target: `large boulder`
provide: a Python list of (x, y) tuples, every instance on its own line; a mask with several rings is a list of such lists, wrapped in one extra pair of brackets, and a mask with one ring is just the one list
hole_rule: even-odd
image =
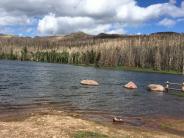
[(83, 85), (89, 85), (94, 86), (98, 86), (99, 84), (97, 81), (93, 80), (82, 80), (80, 83)]
[(137, 89), (137, 85), (133, 82), (132, 81), (127, 84), (123, 86), (126, 88), (129, 89)]
[(183, 93), (184, 91), (184, 83), (182, 83), (182, 88), (181, 89)]
[(164, 86), (157, 84), (152, 84), (148, 85), (148, 90), (155, 92), (164, 92), (165, 90)]

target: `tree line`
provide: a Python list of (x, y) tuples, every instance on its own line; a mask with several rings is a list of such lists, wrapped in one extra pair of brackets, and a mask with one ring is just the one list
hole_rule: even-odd
[(168, 33), (161, 33), (159, 34), (144, 35), (126, 36), (118, 36), (116, 39), (114, 35), (113, 38), (102, 36), (99, 37), (95, 36), (84, 36), (75, 38), (69, 37), (59, 38), (54, 37), (31, 38), (22, 38), (18, 37), (8, 38), (0, 38), (0, 59), (23, 60), (28, 60), (35, 61), (56, 63), (73, 64), (80, 64), (93, 65), (97, 67), (116, 67), (121, 66), (141, 68), (149, 68), (160, 71), (162, 70), (167, 71), (171, 70), (179, 72), (184, 73), (184, 34)]

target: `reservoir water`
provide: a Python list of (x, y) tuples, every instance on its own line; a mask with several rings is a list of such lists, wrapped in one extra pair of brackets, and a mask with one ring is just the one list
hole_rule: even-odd
[[(71, 111), (105, 113), (110, 115), (125, 116), (141, 116), (160, 115), (179, 116), (184, 117), (184, 97), (179, 97), (169, 93), (154, 93), (146, 91), (146, 86), (151, 83), (157, 83), (162, 84), (167, 81), (183, 83), (184, 79), (184, 76), (180, 75), (174, 75), (154, 73), (148, 73), (124, 71), (116, 71), (104, 69), (98, 69), (91, 67), (84, 67), (69, 65), (45, 63), (0, 60), (0, 115), (22, 112), (26, 110), (30, 110), (44, 106), (51, 107), (58, 110), (66, 110)], [(96, 80), (101, 84), (98, 86), (86, 86), (80, 85), (80, 81), (84, 79), (92, 79)], [(128, 90), (122, 87), (125, 83), (132, 81), (138, 85), (138, 89), (134, 90)]]

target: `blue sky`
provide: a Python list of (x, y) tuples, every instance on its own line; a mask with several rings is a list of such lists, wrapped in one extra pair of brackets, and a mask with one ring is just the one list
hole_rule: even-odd
[[(158, 19), (156, 20), (152, 20), (149, 22), (145, 24), (134, 29), (128, 28), (130, 29), (129, 33), (139, 32), (144, 34), (145, 32), (145, 34), (155, 32), (163, 32), (170, 31), (183, 33), (184, 31), (184, 20), (176, 23), (175, 25), (171, 26), (163, 26), (156, 24), (160, 21)], [(146, 0), (148, 1), (142, 0), (137, 0), (138, 4), (139, 5), (143, 7), (145, 7), (149, 6), (153, 4), (163, 3), (167, 3), (169, 1), (167, 0)], [(182, 0), (176, 0), (176, 4), (174, 4), (178, 7), (182, 6), (181, 5)], [(166, 17), (168, 18), (169, 17), (165, 16)], [(164, 18), (164, 17), (160, 17), (163, 18)]]
[(13, 34), (23, 36), (51, 35), (61, 35), (68, 34), (74, 32), (82, 31), (89, 34), (108, 33), (133, 34), (147, 34), (157, 32), (171, 31), (176, 32), (184, 32), (184, 0), (117, 0), (53, 0), (6, 0), (4, 1), (0, 1), (0, 33), (7, 34)]
[[(149, 6), (153, 4), (166, 3), (169, 1), (167, 0), (135, 0), (137, 1), (139, 6), (145, 7)], [(176, 2), (179, 3), (179, 2), (180, 1)]]

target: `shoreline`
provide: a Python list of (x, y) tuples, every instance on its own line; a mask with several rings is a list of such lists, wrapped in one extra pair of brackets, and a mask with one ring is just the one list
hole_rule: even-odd
[[(179, 137), (184, 136), (184, 116), (177, 110), (167, 110), (163, 112), (159, 109), (158, 112), (153, 112), (141, 113), (144, 111), (149, 111), (149, 108), (140, 108), (141, 112), (136, 112), (136, 108), (132, 108), (133, 114), (124, 112), (120, 113), (111, 111), (104, 110), (89, 107), (90, 108), (77, 108), (73, 107), (71, 103), (61, 106), (64, 104), (56, 104), (60, 102), (56, 100), (47, 100), (47, 94), (32, 100), (35, 102), (27, 102), (29, 103), (22, 106), (19, 106), (21, 102), (14, 106), (15, 103), (8, 104), (6, 103), (1, 105), (2, 109), (0, 113), (0, 137), (64, 137), (69, 137), (80, 138), (75, 136), (78, 135), (81, 137), (81, 135), (94, 135), (104, 137), (111, 137), (109, 138), (118, 137), (122, 138), (125, 137), (173, 137)], [(122, 123), (113, 123), (113, 117), (119, 117), (113, 115), (119, 114), (123, 121)], [(63, 65), (65, 66), (51, 64), (47, 66), (52, 66), (60, 69), (60, 67), (72, 67), (72, 65)], [(60, 98), (57, 94), (61, 94), (63, 87), (57, 87), (62, 89), (53, 96), (53, 98), (57, 97)], [(5, 92), (8, 91), (3, 91), (3, 96), (12, 96)], [(119, 111), (126, 110), (126, 108), (117, 107)], [(175, 102), (176, 99), (171, 98), (171, 104), (166, 103), (169, 105), (173, 104), (172, 101)], [(7, 62), (7, 64), (20, 64), (16, 62), (14, 62)], [(153, 108), (157, 109), (159, 105), (158, 104), (154, 104)], [(100, 71), (90, 68), (86, 70), (94, 70), (94, 72)], [(182, 108), (182, 106), (178, 106), (170, 107), (175, 109), (177, 107)], [(54, 93), (55, 89), (52, 89), (48, 92)], [(159, 103), (163, 98), (159, 96)], [(130, 106), (134, 106), (137, 102), (132, 102), (134, 103)], [(12, 85), (7, 85), (6, 89)], [(84, 69), (83, 67), (79, 67), (79, 72), (81, 68)], [(46, 66), (48, 64), (43, 64), (42, 66)], [(140, 104), (146, 104), (145, 100), (144, 102)], [(36, 64), (40, 66), (40, 65), (40, 62)], [(171, 111), (175, 111), (176, 115)], [(152, 105), (152, 102), (147, 103)], [(114, 106), (109, 106), (114, 109)], [(31, 97), (35, 98), (33, 94)], [(69, 90), (73, 93), (72, 89)], [(65, 95), (64, 92), (61, 96)], [(43, 91), (46, 89), (40, 89)], [(43, 98), (43, 101), (39, 100)], [(139, 117), (138, 114), (142, 114)], [(29, 64), (34, 64), (30, 62)], [(25, 76), (27, 73), (25, 71)], [(65, 92), (68, 94), (68, 91)], [(143, 100), (145, 99), (143, 96)], [(111, 104), (111, 102), (107, 104)]]
[[(179, 75), (184, 75), (184, 74), (181, 73), (183, 72), (179, 72), (172, 70), (167, 71), (163, 70), (155, 70), (151, 68), (141, 68), (133, 67), (119, 66), (115, 67), (105, 66), (95, 67), (95, 65), (93, 64), (85, 65), (87, 64), (63, 64), (66, 65), (80, 66), (83, 67), (92, 67), (98, 69), (104, 69), (118, 71), (130, 71), (135, 72), (150, 73), (155, 73), (164, 74)], [(42, 63), (57, 64), (62, 64), (62, 63), (46, 62), (36, 61), (29, 60), (25, 61), (22, 61), (25, 62), (29, 62)], [(15, 61), (19, 61), (22, 62), (21, 60), (16, 60), (4, 59), (0, 59), (1, 60)]]
[(70, 65), (78, 66), (87, 67), (92, 67), (98, 69), (104, 69), (118, 71), (129, 71), (136, 72), (151, 73), (155, 73), (164, 74), (179, 75), (184, 75), (180, 72), (174, 71), (173, 70), (167, 71), (162, 70), (158, 71), (150, 68), (142, 68), (132, 67), (120, 66), (114, 67), (106, 66), (102, 67), (104, 66), (99, 67), (95, 67), (95, 65), (91, 65), (79, 64), (67, 64)]
[[(89, 118), (82, 114), (77, 113), (73, 112), (58, 111), (49, 109), (39, 109), (41, 111), (21, 116), (16, 116), (9, 118), (4, 119), (0, 119), (0, 137), (47, 137), (51, 137), (55, 138), (59, 137), (70, 138), (78, 138), (77, 135), (88, 135), (92, 134), (103, 137), (108, 138), (125, 138), (129, 137), (134, 138), (155, 137), (178, 138), (184, 136), (184, 119), (173, 118), (169, 117), (157, 117), (159, 118), (145, 117), (139, 118), (143, 120), (144, 124), (139, 126), (135, 126), (130, 124), (124, 123), (113, 123), (112, 120), (108, 122), (102, 122), (90, 120)], [(131, 119), (135, 119), (137, 117), (130, 117)], [(126, 118), (128, 117), (123, 117)]]

